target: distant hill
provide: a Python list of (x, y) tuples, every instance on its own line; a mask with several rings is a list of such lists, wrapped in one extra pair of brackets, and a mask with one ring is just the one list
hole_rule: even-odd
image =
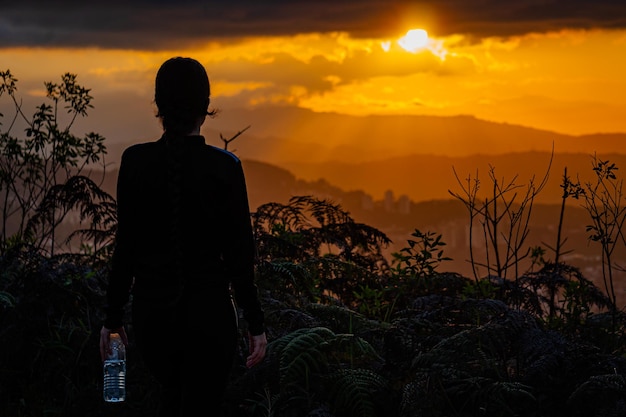
[[(467, 178), (480, 179), (482, 190), (489, 189), (491, 172), (501, 185), (512, 182), (525, 188), (531, 180), (538, 186), (547, 172), (549, 176), (546, 186), (538, 196), (538, 201), (545, 203), (558, 203), (561, 198), (561, 186), (565, 169), (572, 181), (579, 181), (583, 184), (594, 179), (592, 168), (593, 155), (587, 154), (555, 154), (552, 160), (550, 152), (525, 152), (496, 155), (477, 155), (457, 158), (432, 155), (411, 155), (361, 163), (339, 162), (314, 163), (296, 162), (282, 164), (299, 178), (311, 181), (322, 178), (346, 190), (363, 190), (378, 199), (382, 199), (386, 191), (391, 190), (396, 196), (404, 194), (414, 201), (424, 201), (451, 198), (449, 191), (460, 194), (468, 186)], [(604, 154), (597, 157), (603, 160), (609, 160), (626, 171), (626, 154)]]
[[(307, 193), (335, 195), (348, 194), (382, 201), (389, 190), (396, 199), (403, 195), (415, 203), (437, 200), (455, 199), (450, 193), (463, 194), (468, 185), (468, 177), (473, 182), (477, 177), (482, 191), (489, 191), (492, 184), (490, 174), (494, 176), (500, 185), (515, 183), (519, 194), (528, 187), (531, 181), (538, 187), (546, 174), (549, 173), (545, 188), (538, 194), (536, 202), (546, 204), (558, 204), (561, 200), (563, 177), (566, 168), (569, 179), (583, 183), (595, 181), (592, 166), (593, 157), (589, 154), (555, 154), (552, 160), (549, 152), (525, 152), (499, 155), (477, 155), (457, 158), (431, 155), (412, 155), (362, 163), (340, 162), (335, 161), (322, 163), (293, 162), (278, 166), (271, 163), (249, 159), (242, 160), (246, 172), (251, 205), (255, 207), (266, 202), (286, 202), (291, 195)], [(597, 157), (614, 162), (621, 172), (626, 171), (626, 154), (604, 154)], [(113, 167), (108, 170), (103, 188), (114, 195), (117, 169)]]
[[(237, 110), (222, 114), (207, 124), (208, 128), (233, 125), (240, 129), (250, 125), (249, 129), (232, 145), (242, 157), (266, 161), (280, 165), (284, 162), (322, 162), (329, 161), (360, 162), (377, 160), (414, 154), (428, 154), (453, 157), (469, 156), (479, 154), (487, 155), (533, 151), (554, 151), (558, 153), (626, 153), (626, 134), (622, 133), (575, 136), (504, 123), (496, 123), (469, 116), (418, 116), (396, 115), (349, 116), (330, 113), (317, 113), (303, 109), (286, 108), (278, 112), (274, 109)], [(226, 137), (234, 131), (221, 131)]]
[[(437, 116), (370, 116), (362, 117), (325, 113), (316, 113), (309, 110), (289, 108), (279, 109), (239, 109), (218, 113), (217, 117), (208, 121), (203, 129), (207, 142), (218, 147), (225, 147), (220, 137), (231, 138), (243, 129), (249, 128), (228, 145), (228, 149), (235, 152), (240, 158), (267, 162), (279, 166), (294, 167), (301, 163), (316, 164), (329, 162), (354, 163), (372, 162), (415, 155), (433, 155), (453, 158), (477, 155), (490, 155), (526, 152), (550, 152), (553, 148), (556, 153), (608, 154), (615, 153), (626, 153), (626, 133), (620, 133), (573, 136), (511, 124), (490, 122), (470, 116), (441, 117)], [(131, 143), (108, 143), (109, 155), (107, 160), (118, 164), (121, 151)]]

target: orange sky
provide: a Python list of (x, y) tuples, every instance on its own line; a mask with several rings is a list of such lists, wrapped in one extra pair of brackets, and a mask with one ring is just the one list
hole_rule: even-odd
[[(396, 15), (394, 25), (388, 25), (385, 31), (339, 30), (351, 24), (336, 25), (325, 31), (298, 31), (298, 24), (280, 33), (259, 32), (242, 35), (231, 33), (226, 36), (197, 36), (175, 48), (165, 42), (163, 47), (125, 40), (114, 43), (110, 34), (101, 42), (82, 45), (36, 42), (0, 43), (0, 69), (9, 69), (19, 80), (18, 88), (26, 104), (42, 102), (43, 81), (58, 81), (64, 72), (78, 73), (78, 82), (91, 89), (95, 106), (84, 125), (115, 142), (134, 140), (141, 131), (148, 139), (161, 131), (153, 116), (152, 100), (154, 75), (161, 62), (174, 55), (193, 56), (205, 65), (212, 81), (213, 105), (225, 112), (245, 108), (294, 106), (314, 111), (356, 115), (383, 115), (400, 114), (445, 116), (471, 115), (484, 120), (514, 124), (574, 135), (603, 132), (626, 132), (626, 29), (575, 25), (544, 24), (518, 31), (514, 21), (505, 32), (506, 21), (499, 22), (492, 16), (482, 27), (499, 29), (474, 33), (442, 11), (437, 14), (436, 2), (424, 2), (433, 6), (406, 16)], [(429, 36), (427, 44), (415, 51), (407, 51), (397, 43), (411, 29), (425, 29)], [(53, 39), (63, 39), (61, 29), (49, 29)], [(223, 125), (224, 129), (244, 128), (247, 123), (243, 120), (239, 127)], [(17, 28), (5, 23), (5, 33)], [(391, 1), (397, 11), (402, 2)], [(478, 19), (471, 28), (481, 27)], [(213, 125), (222, 129), (217, 118)], [(8, 103), (1, 97), (0, 106)], [(4, 23), (0, 17), (0, 34)]]

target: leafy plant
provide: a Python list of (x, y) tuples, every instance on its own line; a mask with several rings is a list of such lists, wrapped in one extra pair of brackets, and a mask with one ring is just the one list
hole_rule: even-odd
[(380, 272), (388, 266), (381, 249), (391, 241), (384, 233), (368, 225), (357, 223), (339, 205), (310, 196), (293, 196), (288, 204), (268, 203), (260, 206), (252, 216), (258, 251), (259, 284), (265, 288), (289, 288), (293, 296), (303, 297), (310, 302), (340, 302), (353, 308), (358, 302), (356, 295), (362, 286), (367, 285), (376, 288), (382, 288)]
[(616, 172), (619, 168), (608, 160), (601, 160), (594, 155), (592, 163), (595, 176), (595, 182), (586, 182), (584, 189), (584, 206), (591, 218), (591, 224), (586, 227), (590, 240), (599, 244), (601, 249), (602, 270), (606, 294), (611, 299), (614, 313), (617, 309), (615, 284), (614, 279), (614, 270), (626, 270), (614, 257), (615, 251), (618, 247), (626, 248), (626, 239), (624, 235), (623, 228), (626, 221), (626, 208), (623, 204), (623, 180), (618, 178)]
[[(10, 242), (15, 243), (14, 237), (52, 255), (66, 243), (68, 236), (57, 236), (63, 222), (77, 205), (82, 206), (80, 217), (91, 215), (91, 228), (111, 227), (111, 216), (106, 214), (104, 219), (94, 204), (99, 197), (105, 206), (113, 204), (114, 200), (100, 190), (94, 193), (98, 186), (87, 176), (80, 176), (88, 167), (98, 164), (104, 167), (103, 157), (106, 153), (104, 137), (92, 132), (80, 137), (70, 132), (76, 117), (84, 117), (92, 106), (90, 90), (77, 83), (77, 75), (69, 73), (63, 75), (60, 83), (45, 82), (46, 97), (52, 104), (41, 103), (32, 117), (27, 117), (17, 94), (17, 80), (10, 71), (0, 71), (0, 97), (6, 94), (12, 102), (15, 112), (5, 130), (0, 132), (0, 192), (2, 196), (2, 231), (0, 237), (0, 253), (6, 250)], [(26, 125), (23, 137), (14, 136), (12, 131), (19, 120)], [(59, 114), (62, 107), (70, 118), (63, 127), (62, 119)], [(83, 180), (68, 184), (68, 179), (78, 176)]]

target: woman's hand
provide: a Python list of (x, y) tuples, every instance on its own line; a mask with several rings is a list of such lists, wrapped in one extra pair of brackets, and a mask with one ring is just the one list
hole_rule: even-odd
[(250, 368), (256, 365), (261, 362), (264, 358), (266, 353), (267, 342), (266, 333), (261, 333), (263, 334), (252, 336), (254, 335), (248, 334), (250, 355), (247, 357), (246, 364), (247, 367)]
[(103, 326), (100, 332), (100, 351), (101, 359), (104, 363), (104, 361), (111, 352), (109, 348), (110, 344), (110, 333), (118, 333), (121, 339), (125, 346), (128, 346), (128, 340), (126, 332), (124, 326), (117, 328), (113, 329), (109, 329)]

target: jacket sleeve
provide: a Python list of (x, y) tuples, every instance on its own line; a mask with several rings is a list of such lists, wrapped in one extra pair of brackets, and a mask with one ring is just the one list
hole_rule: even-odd
[(264, 333), (264, 313), (259, 302), (257, 287), (254, 282), (254, 270), (256, 250), (251, 221), (251, 217), (244, 174), (241, 161), (237, 160), (230, 184), (225, 215), (230, 217), (226, 223), (228, 225), (224, 234), (224, 247), (223, 254), (227, 273), (230, 277), (236, 303), (243, 310), (243, 317), (248, 324), (248, 330), (253, 335)]
[(132, 170), (128, 151), (125, 151), (121, 160), (117, 184), (117, 213), (118, 221), (114, 248), (108, 280), (104, 310), (105, 315), (104, 326), (110, 329), (123, 326), (124, 308), (128, 301), (133, 281), (132, 252), (132, 234), (130, 229), (132, 225), (131, 212), (133, 194), (131, 184), (132, 178), (131, 174)]

